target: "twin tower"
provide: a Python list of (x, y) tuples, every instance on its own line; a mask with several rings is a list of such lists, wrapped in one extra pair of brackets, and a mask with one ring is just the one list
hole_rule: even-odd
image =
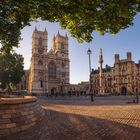
[(53, 37), (52, 46), (50, 50), (48, 52), (48, 33), (46, 29), (43, 31), (39, 31), (35, 26), (35, 30), (33, 31), (32, 40), (32, 52), (31, 63), (29, 71), (29, 80), (28, 89), (30, 92), (42, 95), (50, 93), (50, 94), (54, 94), (57, 92), (61, 92), (63, 85), (63, 92), (67, 92), (65, 90), (65, 85), (66, 87), (69, 83), (69, 67), (70, 69), (69, 62), (69, 54), (68, 41), (68, 37), (67, 35), (63, 36), (58, 32), (56, 36)]

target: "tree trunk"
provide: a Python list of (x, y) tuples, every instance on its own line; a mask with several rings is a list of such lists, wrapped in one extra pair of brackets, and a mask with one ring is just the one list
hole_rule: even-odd
[(9, 95), (12, 93), (12, 86), (10, 82), (7, 86), (7, 91)]

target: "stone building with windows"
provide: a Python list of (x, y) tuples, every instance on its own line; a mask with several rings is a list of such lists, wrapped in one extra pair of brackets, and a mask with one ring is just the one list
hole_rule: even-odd
[(70, 70), (69, 72), (70, 67), (69, 52), (68, 40), (68, 36), (67, 35), (63, 36), (58, 32), (56, 36), (53, 37), (51, 49), (48, 52), (48, 34), (46, 29), (43, 31), (39, 31), (36, 27), (32, 35), (32, 51), (31, 64), (29, 70), (25, 70), (25, 73), (17, 89), (24, 90), (26, 90), (31, 93), (34, 93), (38, 95), (65, 95), (63, 94), (72, 95), (81, 95), (88, 94), (89, 86), (89, 82), (82, 82), (78, 84), (70, 84), (69, 82)]
[[(99, 76), (100, 70), (100, 68), (96, 69), (97, 70), (92, 70), (91, 74), (91, 78), (92, 92), (95, 94), (100, 94), (100, 80), (102, 80), (102, 88), (105, 95), (109, 94), (122, 95), (131, 94), (140, 93), (140, 61), (137, 63), (136, 63), (132, 60), (132, 56), (131, 52), (127, 52), (127, 58), (125, 59), (120, 59), (119, 54), (115, 54), (115, 62), (113, 67), (106, 65), (106, 67), (101, 69), (103, 70), (100, 72), (102, 73), (102, 77)], [(100, 79), (101, 78), (103, 79)]]
[(132, 56), (131, 52), (128, 52), (127, 54), (127, 58), (125, 59), (121, 59), (120, 61), (119, 54), (116, 54), (115, 56), (114, 73), (114, 88), (116, 93), (119, 94), (119, 93), (122, 94), (127, 94), (125, 93), (131, 94), (138, 93), (136, 92), (140, 93), (140, 84), (139, 86), (140, 78), (140, 61), (137, 63), (136, 64), (133, 60), (132, 62)]
[[(38, 95), (53, 94), (61, 92), (67, 92), (67, 85), (69, 85), (69, 67), (70, 63), (69, 58), (68, 39), (67, 35), (63, 36), (58, 32), (56, 36), (53, 37), (52, 46), (50, 50), (48, 52), (48, 33), (46, 29), (43, 31), (39, 31), (35, 26), (35, 29), (32, 36), (32, 52), (31, 63), (30, 67), (28, 71), (28, 78), (26, 78), (26, 80), (28, 84), (28, 86), (26, 87), (29, 92), (35, 93)], [(22, 87), (24, 85), (23, 81), (22, 83)]]
[[(112, 93), (113, 91), (113, 68), (107, 65), (106, 66), (106, 67), (102, 69), (102, 82), (103, 92), (107, 94), (108, 93)], [(99, 94), (100, 87), (99, 84), (100, 80), (99, 73), (99, 68), (95, 70), (93, 68), (91, 74), (91, 78), (92, 92), (95, 94)]]
[(77, 84), (71, 84), (67, 87), (68, 91), (68, 94), (71, 95), (78, 95), (76, 96), (83, 95), (88, 95), (89, 93), (89, 82), (83, 81)]

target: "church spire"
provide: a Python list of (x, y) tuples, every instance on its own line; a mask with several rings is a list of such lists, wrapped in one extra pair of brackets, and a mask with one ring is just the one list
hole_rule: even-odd
[(55, 39), (55, 34), (53, 37), (52, 45), (52, 49), (55, 51), (56, 50)]
[(36, 25), (34, 31), (38, 31), (37, 28), (37, 27)]
[(60, 36), (59, 29), (57, 35), (58, 36)]
[(48, 33), (45, 27), (44, 33), (48, 35)]
[(47, 31), (45, 27), (45, 32), (47, 32)]
[(55, 34), (53, 37), (53, 41), (55, 41)]
[(65, 37), (68, 38), (67, 33), (66, 33)]

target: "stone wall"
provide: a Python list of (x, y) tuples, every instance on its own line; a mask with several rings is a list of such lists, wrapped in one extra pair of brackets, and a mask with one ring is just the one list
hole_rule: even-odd
[(37, 102), (37, 99), (34, 97), (29, 97), (27, 98), (1, 98), (0, 101), (0, 137), (8, 135), (25, 130), (33, 126), (43, 118), (45, 112), (44, 111)]

